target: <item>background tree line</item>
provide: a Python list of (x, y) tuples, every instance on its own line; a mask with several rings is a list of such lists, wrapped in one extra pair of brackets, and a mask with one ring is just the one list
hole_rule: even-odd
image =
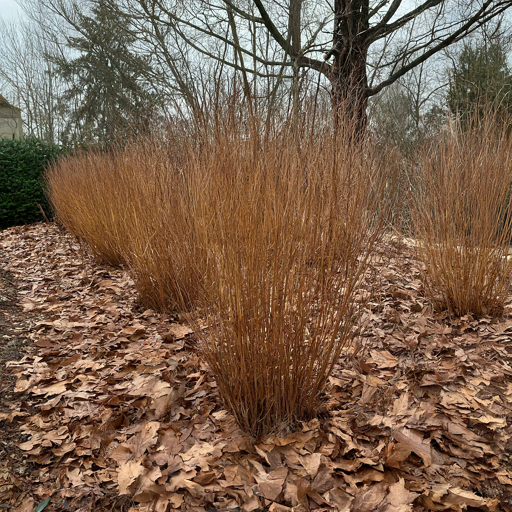
[(510, 40), (507, 13), (512, 1), (412, 0), (288, 0), (284, 3), (260, 0), (100, 0), (20, 0), (26, 12), (26, 20), (0, 29), (0, 88), (7, 97), (23, 109), (26, 134), (65, 145), (86, 144), (107, 144), (165, 128), (168, 121), (204, 122), (205, 113), (224, 107), (227, 98), (263, 120), (287, 117), (300, 121), (301, 113), (312, 104), (327, 106), (335, 116), (342, 112), (356, 118), (359, 132), (368, 131), (407, 150), (445, 122), (447, 115), (471, 116), (489, 102), (506, 113), (510, 107), (511, 75), (508, 60)]

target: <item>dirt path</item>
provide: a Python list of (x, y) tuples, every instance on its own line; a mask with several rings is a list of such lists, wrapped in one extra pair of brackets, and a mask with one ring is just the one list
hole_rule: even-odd
[[(8, 361), (18, 361), (22, 359), (29, 349), (31, 342), (22, 334), (25, 329), (19, 326), (29, 320), (23, 313), (17, 302), (18, 298), (13, 276), (1, 268), (6, 262), (0, 262), (0, 419), (8, 418), (19, 402), (23, 400), (23, 393), (14, 392), (16, 378), (7, 366)], [(28, 477), (34, 468), (32, 463), (27, 463), (22, 451), (16, 446), (23, 441), (23, 435), (20, 431), (18, 423), (10, 421), (3, 421), (0, 439), (0, 475), (12, 485), (12, 495), (23, 494), (23, 490), (27, 491), (31, 486), (31, 481)], [(0, 502), (0, 510), (10, 510), (10, 504)]]

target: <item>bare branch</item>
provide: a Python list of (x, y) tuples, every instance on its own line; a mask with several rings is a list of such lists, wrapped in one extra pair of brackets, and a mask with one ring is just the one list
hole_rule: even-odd
[(367, 90), (367, 95), (372, 96), (376, 94), (386, 87), (392, 84), (399, 78), (415, 67), (421, 64), (434, 55), (466, 36), (498, 15), (502, 13), (512, 5), (512, 2), (500, 2), (501, 7), (488, 14), (487, 9), (493, 0), (489, 0), (482, 5), (480, 10), (465, 23), (457, 30), (430, 49), (408, 63), (392, 74), (385, 80), (378, 85)]

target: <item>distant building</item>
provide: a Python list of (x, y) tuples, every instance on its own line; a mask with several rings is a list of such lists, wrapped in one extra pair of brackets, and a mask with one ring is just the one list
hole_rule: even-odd
[(21, 114), (21, 110), (18, 108), (13, 106), (0, 94), (0, 138), (19, 139), (23, 138), (23, 134)]

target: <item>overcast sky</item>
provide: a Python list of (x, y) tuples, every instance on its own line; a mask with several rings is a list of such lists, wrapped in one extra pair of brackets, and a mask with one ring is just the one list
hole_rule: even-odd
[(22, 12), (15, 0), (0, 0), (0, 17), (7, 21), (12, 21)]
[[(13, 21), (23, 12), (15, 0), (0, 0), (0, 18), (3, 18), (4, 21)], [(410, 8), (413, 4), (414, 0), (405, 0), (403, 4), (402, 9), (406, 8)]]

